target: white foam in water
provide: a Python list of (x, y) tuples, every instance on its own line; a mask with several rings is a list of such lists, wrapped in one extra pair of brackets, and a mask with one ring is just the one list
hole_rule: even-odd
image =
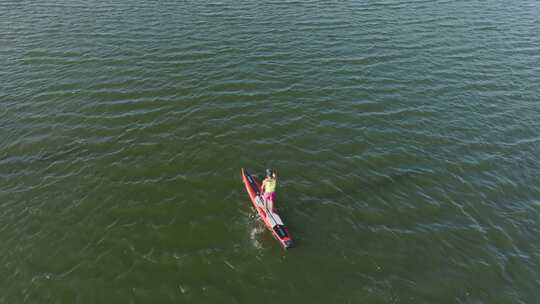
[(262, 234), (264, 232), (264, 228), (258, 227), (256, 227), (252, 229), (250, 233), (250, 238), (252, 243), (254, 247), (258, 249), (262, 249), (263, 247), (261, 243), (258, 239), (258, 236)]

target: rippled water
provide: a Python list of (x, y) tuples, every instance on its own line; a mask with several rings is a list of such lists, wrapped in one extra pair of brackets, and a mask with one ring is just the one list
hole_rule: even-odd
[[(202, 1), (1, 1), (0, 9), (0, 303), (537, 303), (540, 296), (540, 25), (538, 1)], [(278, 205), (297, 243), (294, 249), (284, 252), (256, 218), (239, 177), (240, 166), (260, 172), (271, 165), (279, 173)]]

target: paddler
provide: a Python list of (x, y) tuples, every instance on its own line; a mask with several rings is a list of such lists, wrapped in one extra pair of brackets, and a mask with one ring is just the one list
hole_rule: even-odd
[(267, 205), (267, 208), (271, 211), (273, 211), (274, 202), (276, 197), (275, 191), (277, 182), (277, 180), (275, 172), (274, 173), (272, 169), (266, 169), (266, 176), (262, 183), (261, 189), (262, 191), (262, 196)]

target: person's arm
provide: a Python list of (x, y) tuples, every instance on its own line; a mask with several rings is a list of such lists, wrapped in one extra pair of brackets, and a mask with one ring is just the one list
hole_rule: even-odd
[(265, 187), (266, 179), (264, 179), (261, 185), (261, 191), (264, 192)]

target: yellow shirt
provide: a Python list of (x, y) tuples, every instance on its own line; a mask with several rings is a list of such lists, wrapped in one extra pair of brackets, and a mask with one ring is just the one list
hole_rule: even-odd
[(266, 178), (263, 182), (263, 186), (264, 192), (275, 192), (276, 186), (276, 179), (272, 178)]

